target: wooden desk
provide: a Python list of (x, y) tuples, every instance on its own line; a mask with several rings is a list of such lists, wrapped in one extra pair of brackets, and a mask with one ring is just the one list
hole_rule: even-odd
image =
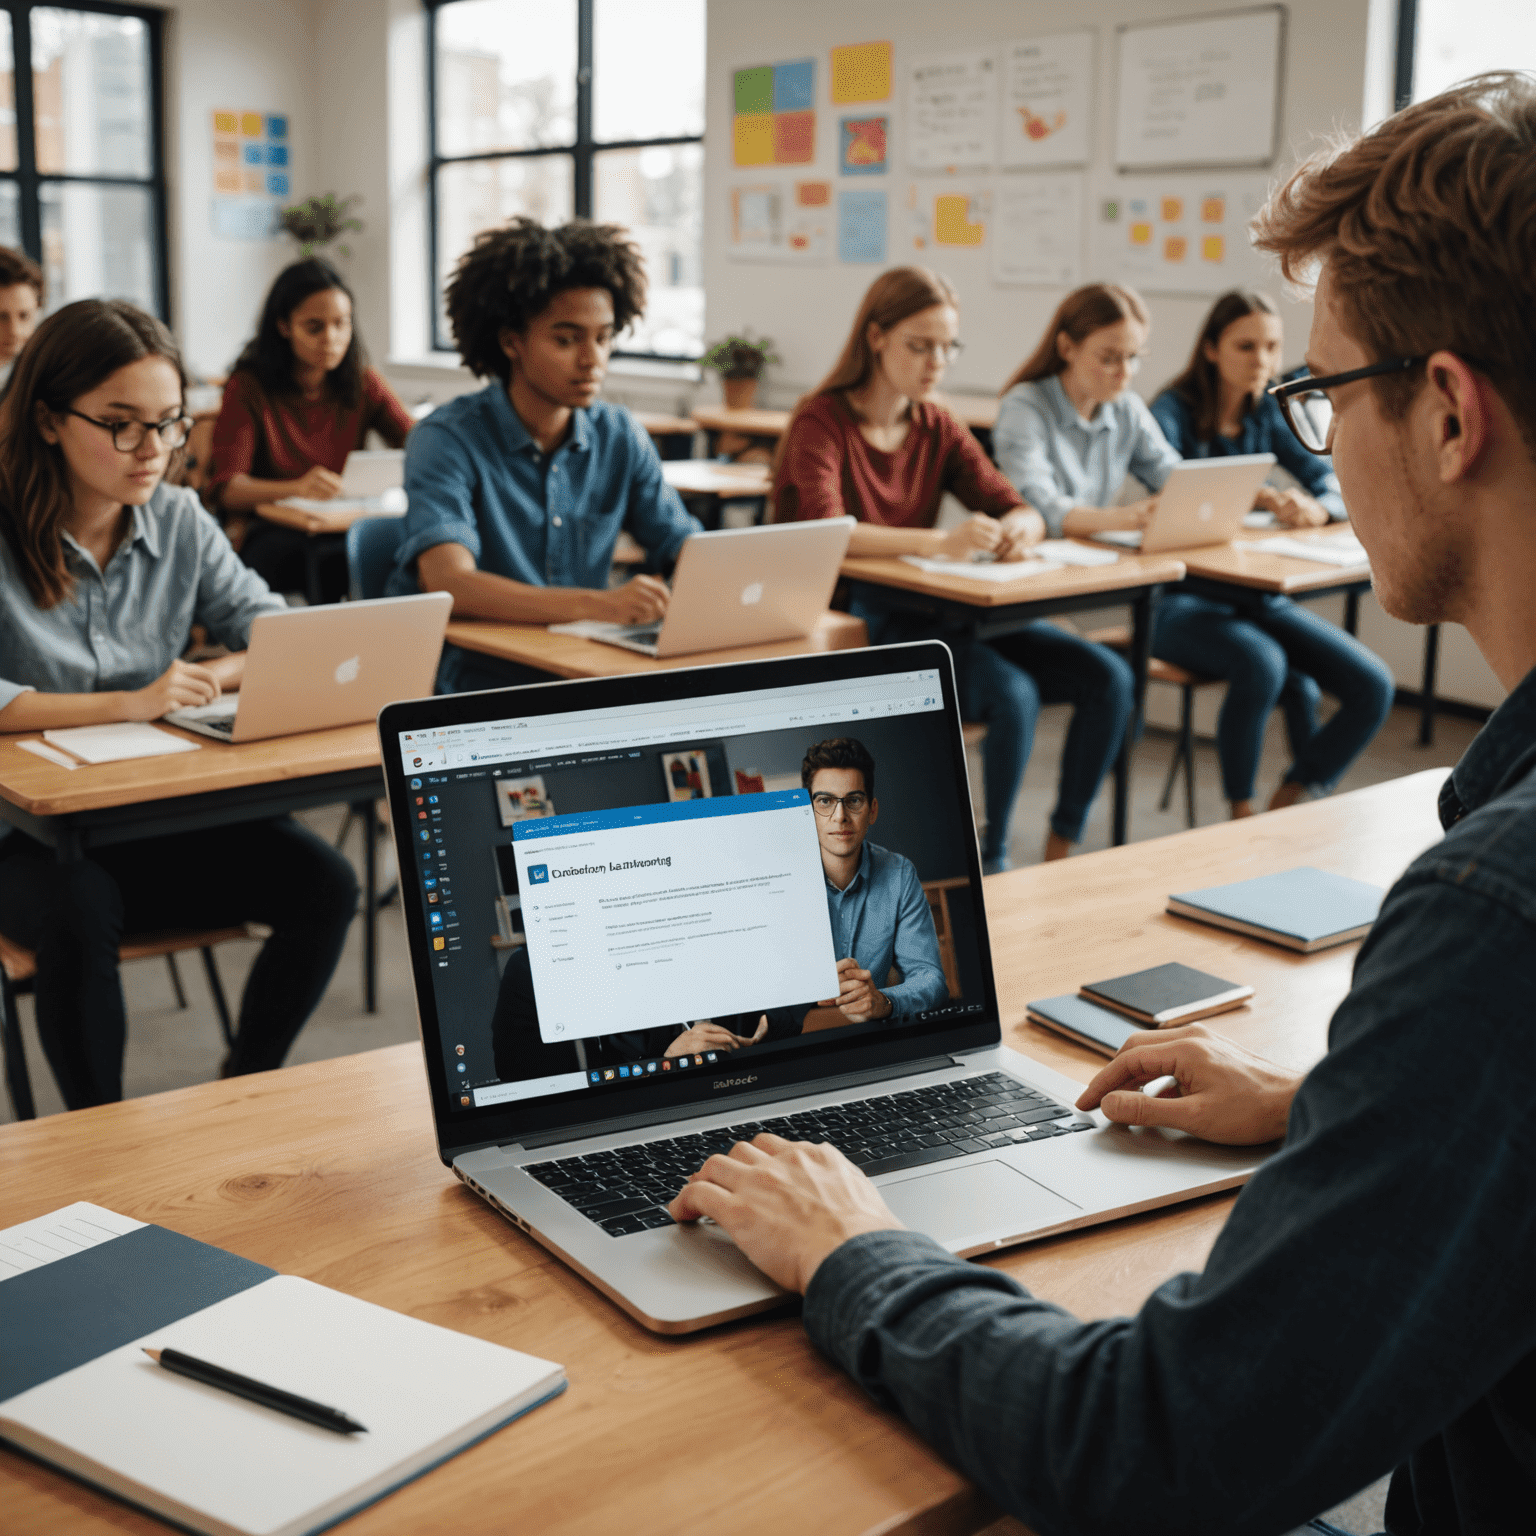
[[(0, 818), (54, 848), (59, 861), (77, 860), (91, 847), (281, 815), (320, 805), (344, 803), (365, 815), (364, 827), (372, 828), (373, 802), (384, 795), (377, 730), (369, 723), (242, 744), (224, 743), (191, 733), (172, 731), (200, 744), (196, 752), (65, 769), (20, 749), (18, 740), (39, 738), (39, 732), (0, 736)], [(376, 843), (365, 835), (364, 988), (367, 1012), (377, 1008)]]
[(946, 622), (967, 625), (978, 639), (1009, 633), (1034, 620), (1056, 614), (1127, 603), (1132, 611), (1132, 640), (1129, 657), (1134, 676), (1135, 698), (1132, 721), (1116, 765), (1112, 837), (1117, 846), (1127, 840), (1129, 806), (1130, 762), (1143, 713), (1154, 609), (1162, 585), (1182, 580), (1186, 569), (1180, 559), (1157, 555), (1122, 555), (1114, 564), (1091, 567), (1068, 567), (1002, 584), (929, 574), (897, 558), (849, 558), (841, 566), (842, 577), (880, 586), (887, 600)]
[(730, 464), (708, 459), (663, 460), (662, 467), (666, 483), (677, 491), (684, 501), (707, 528), (720, 527), (722, 504), (729, 499), (746, 500), (758, 503), (753, 516), (756, 521), (763, 522), (763, 508), (771, 488), (772, 476), (768, 466), (757, 464)]
[[(722, 406), (704, 405), (693, 408), (692, 415), (695, 422), (713, 437), (728, 432), (743, 436), (777, 440), (786, 431), (791, 412), (761, 408), (735, 409)], [(962, 394), (951, 395), (934, 394), (932, 399), (969, 428), (990, 451), (990, 435), (995, 424), (999, 403), (997, 397)]]
[(315, 511), (274, 503), (263, 503), (255, 508), (256, 514), (268, 521), (309, 534), (304, 551), (307, 601), (312, 605), (322, 602), (319, 573), (321, 559), (344, 548), (344, 536), (353, 523), (368, 517), (403, 517), (403, 511), (388, 511), (377, 508)]
[(843, 612), (827, 611), (808, 638), (733, 648), (660, 659), (576, 636), (553, 634), (544, 626), (460, 620), (449, 624), (445, 640), (462, 648), (541, 670), (559, 678), (591, 678), (859, 648), (867, 644), (867, 630), (863, 621)]
[(693, 419), (655, 412), (633, 411), (632, 415), (639, 425), (651, 435), (663, 460), (685, 460), (691, 456), (693, 438), (700, 429), (698, 422)]
[[(795, 1316), (779, 1314), (672, 1339), (652, 1336), (455, 1182), (436, 1157), (419, 1047), (411, 1044), (0, 1128), (0, 1225), (13, 1225), (82, 1197), (404, 1312), (565, 1363), (570, 1391), (346, 1523), (348, 1536), (444, 1531), (501, 1536), (510, 1520), (533, 1532), (686, 1536), (799, 1532), (839, 1536), (969, 1536), (997, 1518), (984, 1498), (893, 1415), (881, 1411), (810, 1347)], [(1102, 1060), (1019, 1021), (1027, 999), (1064, 991), (1103, 972), (1106, 954), (1127, 970), (1175, 957), (1256, 983), (1256, 1005), (1210, 1022), (1301, 1067), (1320, 1054), (1328, 1014), (1346, 989), (1354, 945), (1306, 957), (1161, 915), (1166, 892), (1306, 862), (1385, 882), (1437, 833), (1432, 804), (1443, 772), (1430, 772), (1335, 799), (988, 879), (986, 887), (1007, 1043), (1085, 1081)], [(1204, 1263), (1235, 1197), (1222, 1195), (1032, 1244), (988, 1260), (1086, 1320), (1132, 1312), (1159, 1283)], [(0, 1451), (0, 1495), (8, 1536), (164, 1535), (167, 1527), (9, 1451)]]

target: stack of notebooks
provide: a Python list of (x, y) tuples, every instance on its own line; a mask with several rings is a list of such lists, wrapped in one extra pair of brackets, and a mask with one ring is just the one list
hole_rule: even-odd
[(1231, 982), (1176, 962), (1084, 985), (1079, 992), (1028, 1003), (1029, 1018), (1106, 1055), (1114, 1055), (1131, 1035), (1141, 1030), (1187, 1023), (1241, 1006), (1254, 992), (1253, 986)]
[[(323, 1529), (440, 1463), (565, 1389), (559, 1365), (402, 1315), (84, 1202), (0, 1232), (0, 1440), (181, 1526), (213, 1536), (298, 1536)], [(147, 1349), (176, 1351), (349, 1416), (357, 1432), (342, 1433), (172, 1372), (147, 1356)]]

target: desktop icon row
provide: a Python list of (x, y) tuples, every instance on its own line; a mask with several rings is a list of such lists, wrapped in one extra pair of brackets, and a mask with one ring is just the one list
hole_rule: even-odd
[(666, 1073), (717, 1064), (720, 1058), (719, 1052), (710, 1052), (660, 1058), (632, 1064), (589, 1071), (589, 1083), (596, 1085), (624, 1080), (633, 1081)]

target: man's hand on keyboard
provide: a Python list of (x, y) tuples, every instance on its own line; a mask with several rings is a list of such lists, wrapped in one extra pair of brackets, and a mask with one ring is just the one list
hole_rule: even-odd
[[(1076, 1102), (1080, 1110), (1100, 1109), (1110, 1120), (1125, 1124), (1170, 1127), (1216, 1143), (1251, 1146), (1283, 1137), (1291, 1104), (1302, 1079), (1197, 1023), (1169, 1029), (1142, 1031), (1130, 1037), (1113, 1060), (1096, 1075)], [(1141, 1090), (1172, 1077), (1155, 1095)]]
[(874, 1185), (843, 1154), (830, 1145), (791, 1141), (768, 1132), (734, 1146), (729, 1154), (711, 1156), (667, 1208), (679, 1223), (707, 1216), (721, 1226), (754, 1264), (778, 1284), (803, 1293), (820, 1263), (846, 1240), (861, 1233), (902, 1228)]

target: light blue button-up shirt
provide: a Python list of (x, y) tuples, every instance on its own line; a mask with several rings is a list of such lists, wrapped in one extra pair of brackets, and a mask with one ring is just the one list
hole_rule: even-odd
[(1059, 375), (1016, 385), (1002, 397), (992, 437), (998, 466), (1032, 507), (1042, 513), (1052, 537), (1061, 537), (1064, 517), (1073, 507), (1105, 507), (1114, 503), (1128, 472), (1154, 492), (1159, 491), (1181, 456), (1169, 445), (1143, 399), (1129, 391), (1097, 409), (1091, 421), (1084, 420), (1064, 392)]
[[(846, 888), (840, 891), (828, 879), (826, 883), (829, 911), (837, 959), (852, 957), (890, 1001), (895, 1014), (913, 1014), (948, 1001), (948, 989), (931, 912), (913, 864), (903, 856), (865, 840), (861, 850), (859, 868)], [(904, 979), (894, 986), (883, 985), (894, 963)]]
[(132, 508), (132, 527), (103, 570), (67, 533), (62, 535), (75, 592), (48, 610), (38, 608), (26, 587), (9, 541), (0, 537), (0, 710), (28, 689), (72, 694), (140, 689), (162, 675), (186, 648), (193, 623), (205, 625), (212, 639), (237, 651), (246, 647), (252, 622), (260, 613), (284, 610), (285, 604), (255, 572), (241, 562), (227, 538), (190, 489), (160, 485), (145, 506)]
[[(702, 528), (663, 479), (661, 462), (651, 439), (625, 408), (600, 401), (574, 412), (568, 437), (551, 453), (545, 455), (513, 409), (504, 386), (499, 381), (448, 402), (417, 425), (407, 441), (404, 483), (409, 505), (396, 565), (386, 589), (392, 596), (418, 591), (415, 562), (424, 551), (445, 543), (460, 543), (473, 554), (478, 568), (529, 585), (605, 589), (618, 533), (626, 529), (647, 552), (652, 569), (671, 564), (685, 539)], [(452, 691), (456, 650), (446, 647), (439, 685)]]

